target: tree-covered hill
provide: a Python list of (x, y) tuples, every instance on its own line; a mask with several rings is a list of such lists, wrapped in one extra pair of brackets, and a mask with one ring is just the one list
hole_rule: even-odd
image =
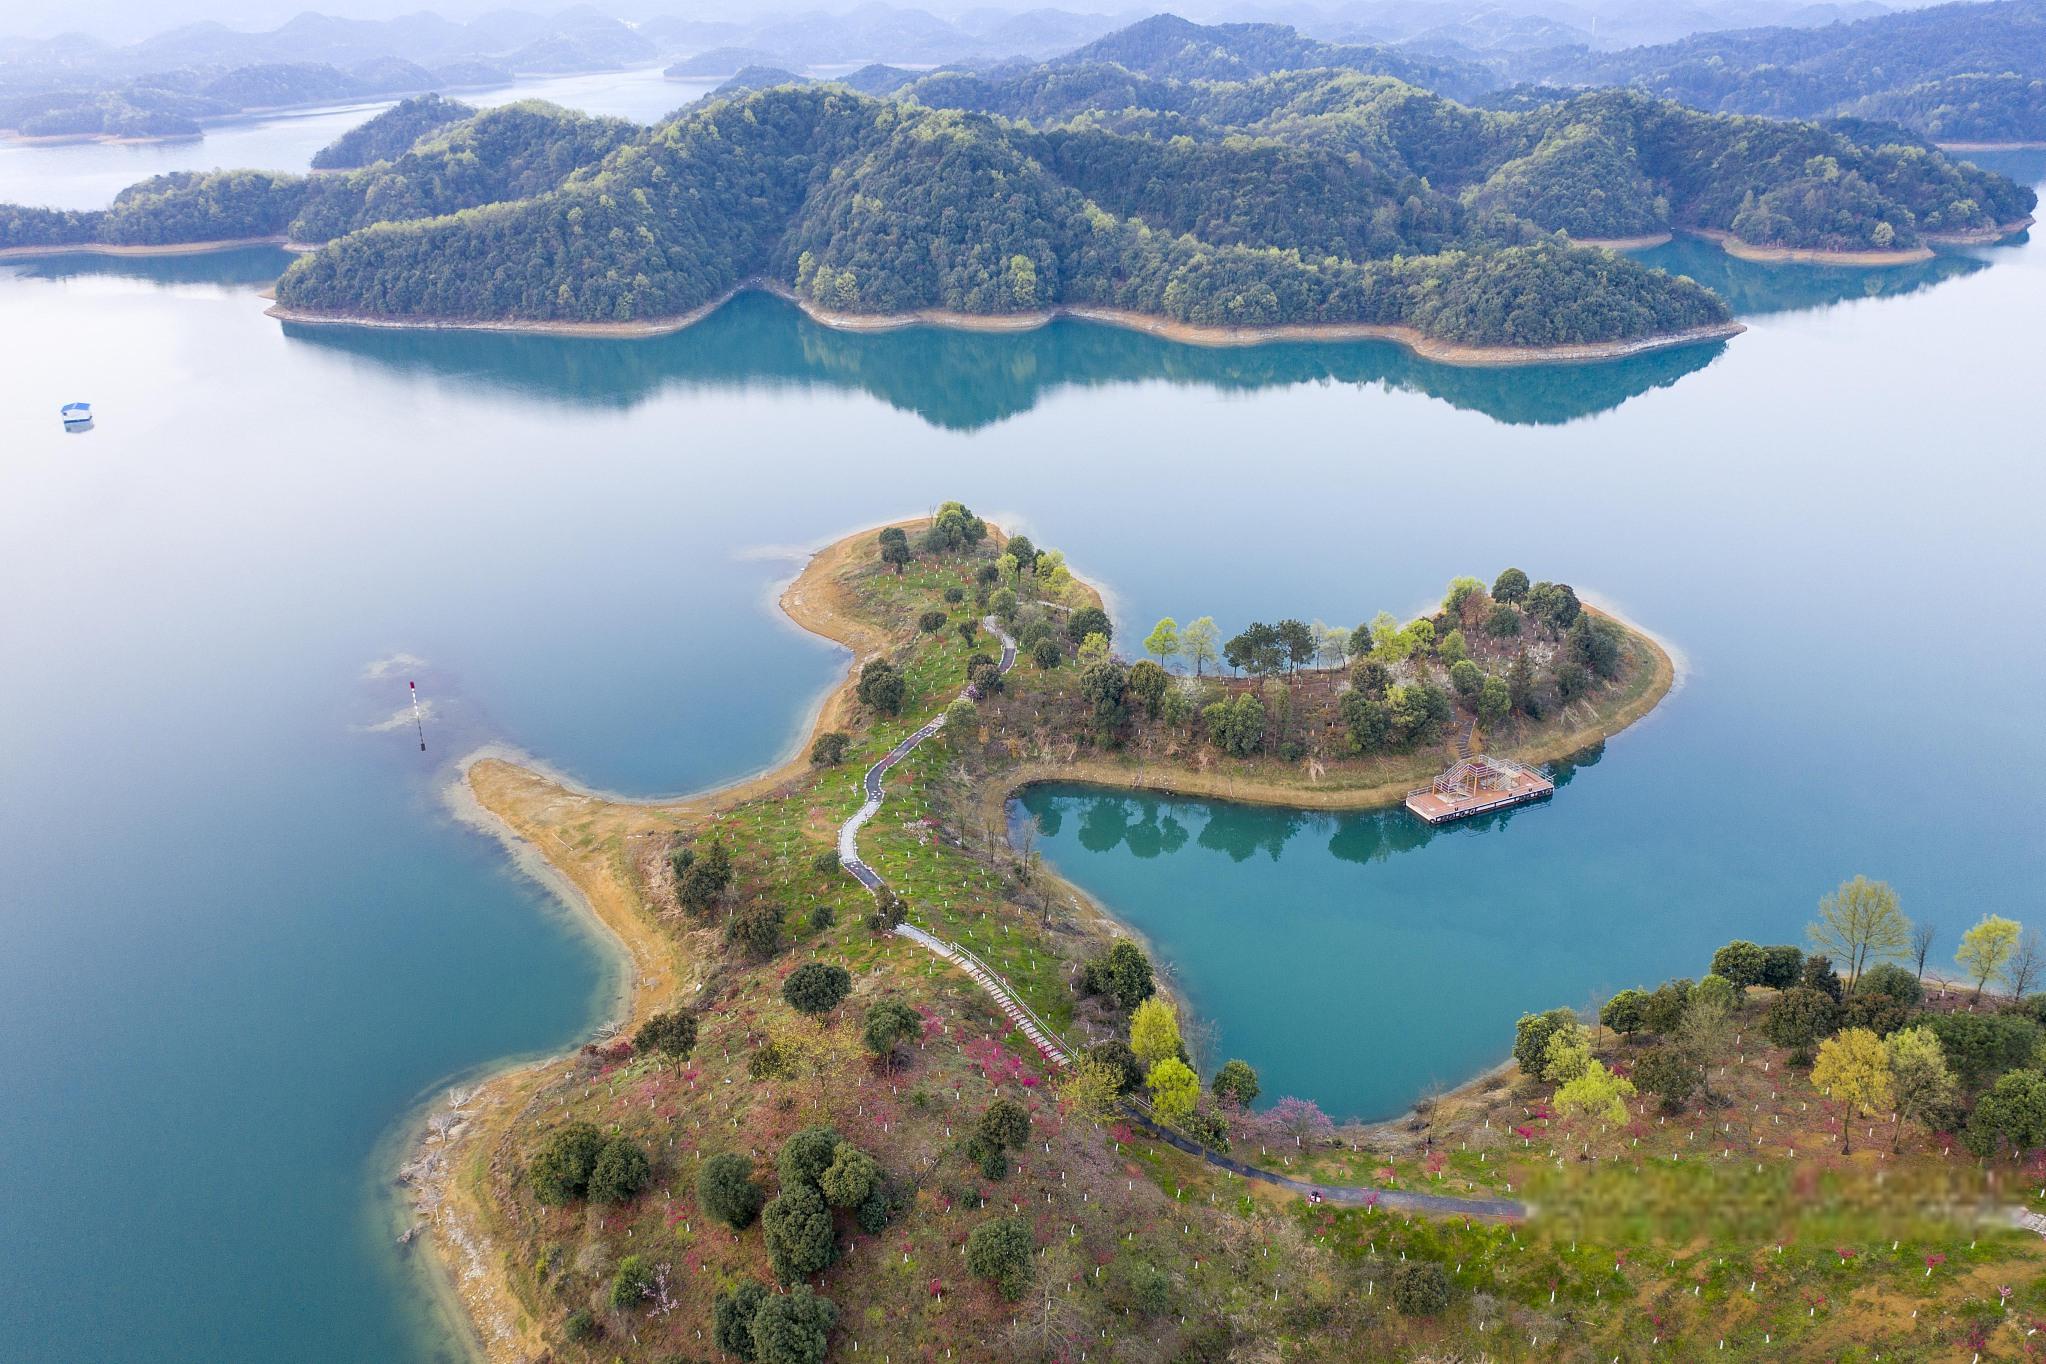
[(1225, 82), (1160, 79), (1093, 61), (990, 76), (931, 75), (882, 100), (831, 84), (785, 86), (706, 101), (649, 130), (534, 103), (497, 108), (432, 129), (393, 156), (417, 109), (358, 135), (381, 159), (355, 170), (306, 178), (240, 172), (163, 178), (130, 191), (104, 213), (0, 208), (0, 246), (172, 242), (266, 235), (325, 245), (280, 280), (279, 302), (300, 312), (445, 321), (644, 322), (683, 317), (751, 280), (785, 289), (830, 313), (1011, 315), (1064, 307), (1116, 311), (1198, 326), (1403, 325), (1450, 344), (1532, 347), (1627, 341), (1723, 324), (1726, 305), (1699, 285), (1564, 240), (1634, 237), (1680, 228), (1726, 232), (1759, 246), (1852, 250), (1912, 248), (1933, 235), (1983, 232), (2031, 211), (2033, 193), (1914, 140), (1800, 123), (1704, 114), (1636, 92), (1606, 91), (1515, 110), (1476, 110), (1388, 77), (1324, 68)]
[(360, 125), (314, 155), (311, 163), (314, 169), (330, 170), (362, 168), (375, 162), (395, 159), (405, 153), (423, 136), (475, 115), (475, 108), (433, 93), (404, 100)]
[(1760, 28), (1694, 35), (1676, 42), (1606, 54), (1581, 48), (1525, 55), (1510, 66), (1514, 73), (1562, 84), (1632, 86), (1706, 110), (1807, 118), (1849, 112), (1896, 119), (1912, 129), (1947, 141), (2046, 139), (2046, 19), (2046, 0), (1994, 0), (1914, 9), (1821, 28)]
[[(997, 80), (940, 74), (907, 87), (906, 98), (1072, 128), (1043, 136), (1054, 149), (1084, 138), (1084, 154), (1063, 156), (1061, 172), (1103, 201), (1158, 226), (1190, 230), (1180, 200), (1209, 193), (1216, 175), (1229, 177), (1207, 221), (1224, 211), (1236, 223), (1279, 210), (1302, 248), (1332, 230), (1345, 238), (1347, 256), (1426, 250), (1446, 232), (1512, 238), (1516, 221), (1586, 239), (1627, 238), (1685, 228), (1730, 232), (1759, 246), (1857, 250), (1915, 247), (1925, 235), (1981, 232), (2026, 216), (2036, 196), (2005, 178), (1946, 158), (1920, 140), (1872, 128), (1706, 114), (1635, 91), (1606, 90), (1504, 110), (1474, 109), (1395, 80), (1344, 71), (1293, 71), (1240, 82), (1162, 81), (1095, 64), (1061, 70), (1040, 68)], [(1106, 132), (1145, 138), (1142, 173), (1113, 154), (1119, 144)], [(1330, 192), (1338, 162), (1345, 192)]]

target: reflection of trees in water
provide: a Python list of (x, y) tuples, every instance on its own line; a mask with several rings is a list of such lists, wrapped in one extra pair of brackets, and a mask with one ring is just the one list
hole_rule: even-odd
[(1681, 238), (1668, 244), (1632, 254), (1643, 263), (1689, 277), (1724, 297), (1738, 317), (1815, 310), (1854, 300), (1904, 296), (1986, 269), (1990, 262), (1971, 254), (1943, 252), (1926, 261), (1910, 265), (1871, 268), (1760, 263), (1736, 259), (1711, 242)]
[(26, 278), (53, 280), (93, 276), (132, 278), (168, 286), (203, 284), (230, 287), (261, 287), (275, 281), (296, 256), (276, 247), (248, 247), (186, 255), (138, 257), (80, 254), (24, 259), (10, 266)]
[[(1038, 835), (1047, 842), (1058, 838), (1068, 813), (1077, 820), (1076, 842), (1089, 853), (1109, 853), (1125, 846), (1134, 857), (1147, 860), (1182, 850), (1189, 841), (1189, 825), (1200, 824), (1194, 845), (1242, 863), (1261, 852), (1276, 862), (1288, 843), (1305, 832), (1327, 833), (1327, 850), (1339, 860), (1368, 865), (1425, 846), (1439, 835), (1451, 832), (1490, 833), (1539, 807), (1523, 806), (1487, 813), (1444, 826), (1431, 826), (1402, 808), (1338, 815), (1292, 808), (1235, 804), (1188, 797), (1123, 795), (1092, 788), (1047, 785), (1033, 787), (1018, 800), (1016, 818), (1034, 820)], [(1602, 758), (1602, 741), (1551, 766), (1559, 788)]]
[(1604, 364), (1469, 370), (1433, 364), (1387, 343), (1289, 343), (1230, 348), (1186, 346), (1125, 329), (1066, 321), (1021, 334), (969, 333), (922, 327), (872, 334), (837, 332), (811, 322), (790, 304), (763, 294), (747, 294), (695, 326), (667, 337), (618, 341), (504, 333), (408, 331), (286, 325), (293, 340), (404, 370), (435, 373), (536, 398), (585, 405), (631, 406), (670, 388), (835, 388), (863, 391), (943, 428), (971, 430), (1017, 415), (1056, 391), (1161, 381), (1233, 392), (1325, 382), (1421, 393), (1511, 424), (1555, 424), (1615, 407), (1631, 397), (1670, 384), (1711, 362), (1723, 345), (1690, 346)]
[(1579, 770), (1597, 765), (1605, 755), (1605, 739), (1594, 743), (1548, 765), (1548, 772), (1556, 788), (1560, 789), (1573, 780)]

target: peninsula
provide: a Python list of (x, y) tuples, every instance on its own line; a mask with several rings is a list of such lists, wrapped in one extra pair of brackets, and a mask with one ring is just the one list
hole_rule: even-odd
[[(1024, 783), (1056, 778), (1326, 806), (1382, 806), (1475, 747), (1536, 763), (1612, 733), (1651, 710), (1673, 680), (1669, 655), (1645, 634), (1518, 570), (1454, 581), (1437, 611), (1405, 622), (1382, 613), (1351, 629), (1256, 621), (1225, 640), (1207, 618), (1161, 622), (1133, 647), (1060, 556), (948, 502), (932, 518), (850, 535), (815, 555), (780, 599), (789, 617), (852, 651), (847, 679), (821, 702), (805, 747), (783, 766), (721, 792), (647, 805), (598, 797), (496, 756), (469, 765), (463, 790), (480, 819), (548, 866), (627, 948), (634, 990), (620, 1027), (576, 1054), (497, 1076), (435, 1119), (405, 1178), (490, 1359), (743, 1359), (768, 1364), (903, 1358), (1225, 1357), (1248, 1341), (1282, 1334), (1333, 1359), (1476, 1348), (1509, 1319), (1522, 1336), (1577, 1335), (1585, 1359), (1721, 1329), (1681, 1276), (1744, 1230), (1689, 1220), (1665, 1238), (1606, 1208), (1616, 1192), (1684, 1197), (1681, 1135), (1564, 1111), (1563, 1086), (1496, 1075), (1398, 1125), (1338, 1128), (1299, 1099), (1260, 1105), (1254, 1057), (1219, 1063), (1182, 1040), (1170, 991), (1141, 946), (1008, 836), (1005, 797)], [(1741, 1305), (1756, 1333), (1806, 1329), (1807, 1254)], [(1984, 1274), (2024, 1253), (2007, 1237), (1912, 1216), (1915, 1234), (1940, 1235)], [(1739, 1194), (1744, 1208), (1787, 1167), (1744, 1133), (1740, 1151), (1773, 1173)], [(1928, 1326), (1962, 1307), (1948, 1275), (1929, 1294)], [(1587, 1172), (1558, 1170), (1550, 1144), (1583, 1144)], [(1654, 1327), (1627, 1302), (1671, 1293)], [(1524, 1223), (1530, 1185), (1550, 1212)]]

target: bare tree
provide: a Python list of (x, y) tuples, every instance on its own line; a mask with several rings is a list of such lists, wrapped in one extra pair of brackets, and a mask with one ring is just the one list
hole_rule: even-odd
[(2002, 972), (2004, 981), (2010, 988), (2013, 1000), (2022, 1000), (2038, 981), (2041, 970), (2046, 967), (2046, 946), (2042, 946), (2039, 932), (2034, 929), (2026, 931), (2013, 951)]
[(1935, 938), (1936, 931), (1934, 925), (1927, 922), (1914, 927), (1911, 939), (1910, 952), (1915, 964), (1918, 979), (1922, 982), (1929, 953)]

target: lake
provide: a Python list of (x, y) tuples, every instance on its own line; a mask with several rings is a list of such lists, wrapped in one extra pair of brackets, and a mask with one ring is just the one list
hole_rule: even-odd
[[(1960, 926), (1988, 908), (2035, 919), (2046, 838), (2010, 783), (2046, 757), (2025, 709), (2040, 669), (2036, 329), (2046, 307), (2046, 251), (2030, 242), (1958, 254), (1908, 275), (1750, 267), (1668, 247), (1735, 297), (1754, 329), (1730, 344), (1610, 366), (1490, 373), (1425, 366), (1382, 344), (1197, 351), (1077, 323), (1016, 337), (832, 334), (770, 298), (746, 297), (690, 333), (641, 343), (283, 328), (261, 315), (278, 252), (138, 260), (78, 257), (0, 267), (0, 820), (0, 1185), (0, 1334), (19, 1357), (53, 1361), (438, 1360), (460, 1353), (415, 1264), (393, 1248), (392, 1147), (424, 1100), (501, 1059), (568, 1046), (609, 1011), (618, 984), (611, 954), (441, 802), (454, 759), (485, 741), (518, 746), (591, 786), (645, 795), (695, 789), (755, 770), (785, 753), (845, 655), (780, 619), (772, 600), (809, 545), (952, 496), (1054, 545), (1109, 588), (1126, 638), (1162, 614), (1355, 620), (1419, 608), (1454, 574), (1517, 565), (1575, 585), (1665, 635), (1688, 664), (1681, 690), (1538, 808), (1426, 838), (1394, 817), (1326, 819), (1046, 790), (1030, 797), (1055, 863), (1148, 935), (1230, 1053), (1337, 1112), (1381, 1113), (1500, 1054), (1514, 1014), (1682, 970), (1727, 936), (1793, 940), (1821, 892), (1858, 870), (1890, 879), (1951, 950)], [(0, 199), (84, 200), (58, 162), (0, 157)], [(98, 429), (67, 436), (55, 407), (93, 400)], [(405, 688), (416, 679), (428, 710), (420, 753)]]

